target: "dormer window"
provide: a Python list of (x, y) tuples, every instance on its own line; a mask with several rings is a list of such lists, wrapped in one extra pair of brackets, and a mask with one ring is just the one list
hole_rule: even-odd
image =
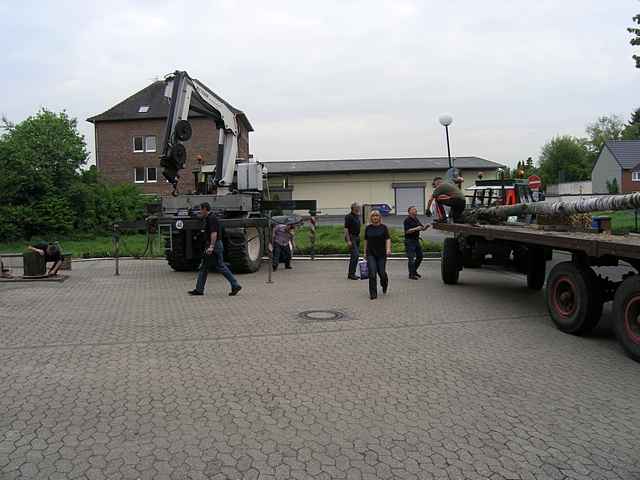
[(138, 113), (147, 113), (149, 110), (150, 106), (146, 105), (139, 106)]

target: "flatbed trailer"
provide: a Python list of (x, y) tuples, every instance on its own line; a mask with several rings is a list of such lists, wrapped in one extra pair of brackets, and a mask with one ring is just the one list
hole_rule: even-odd
[[(454, 223), (436, 223), (433, 228), (455, 234), (445, 239), (442, 252), (441, 273), (444, 284), (457, 284), (460, 273), (464, 268), (477, 268), (486, 262), (502, 266), (514, 266), (526, 276), (528, 289), (541, 290), (546, 282), (545, 297), (549, 313), (557, 328), (564, 332), (578, 335), (590, 332), (601, 318), (604, 302), (613, 301), (613, 326), (617, 339), (630, 357), (640, 362), (640, 236), (542, 230), (533, 225), (481, 225)], [(630, 266), (630, 271), (622, 277), (622, 281), (615, 281), (597, 274), (592, 267), (609, 266), (618, 266), (622, 261)], [(571, 260), (557, 263), (546, 276), (546, 262), (552, 259), (553, 251), (563, 251), (571, 254)]]

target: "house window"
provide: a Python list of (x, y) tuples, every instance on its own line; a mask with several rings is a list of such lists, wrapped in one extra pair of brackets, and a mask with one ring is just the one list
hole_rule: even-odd
[(133, 139), (133, 151), (136, 152), (144, 152), (144, 137), (140, 136), (134, 136)]
[(144, 167), (136, 167), (134, 170), (134, 182), (137, 183), (144, 183), (145, 181), (145, 171)]
[(147, 105), (143, 105), (139, 107), (138, 113), (148, 113), (150, 107)]
[(151, 153), (156, 152), (156, 136), (150, 135), (146, 136), (133, 136), (133, 149), (134, 153), (140, 153), (144, 152)]
[(145, 139), (145, 151), (148, 152), (156, 152), (156, 137), (154, 136), (146, 136)]
[(632, 174), (632, 181), (636, 182), (640, 182), (640, 171), (633, 171)]
[(147, 182), (152, 183), (156, 183), (157, 181), (157, 171), (156, 167), (148, 167), (147, 170), (147, 176), (146, 178)]

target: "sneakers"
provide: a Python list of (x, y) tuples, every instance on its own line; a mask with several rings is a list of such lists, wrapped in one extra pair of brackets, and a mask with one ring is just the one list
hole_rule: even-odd
[(188, 294), (194, 296), (202, 296), (203, 294), (204, 293), (197, 290), (194, 289), (194, 290), (189, 291)]
[(232, 288), (231, 293), (230, 291), (229, 296), (234, 296), (238, 294), (242, 288), (239, 284), (238, 286)]

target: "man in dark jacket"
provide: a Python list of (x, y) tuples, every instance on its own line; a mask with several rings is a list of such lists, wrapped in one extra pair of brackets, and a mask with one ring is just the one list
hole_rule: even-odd
[(58, 246), (51, 243), (42, 242), (37, 244), (28, 246), (28, 250), (32, 251), (44, 257), (46, 263), (52, 262), (53, 264), (48, 271), (48, 275), (57, 275), (58, 271), (62, 265), (63, 261), (62, 254)]
[(359, 257), (360, 239), (361, 222), (360, 213), (360, 207), (358, 203), (352, 203), (350, 213), (345, 216), (344, 223), (344, 228), (345, 240), (349, 248), (350, 256), (347, 279), (356, 280), (360, 279), (356, 274)]
[(404, 221), (405, 244), (405, 248), (408, 260), (409, 279), (417, 280), (421, 278), (418, 269), (423, 259), (423, 253), (420, 241), (420, 232), (426, 230), (429, 226), (421, 223), (417, 216), (417, 209), (414, 205), (408, 208), (408, 215)]
[(242, 288), (225, 263), (223, 257), (223, 246), (220, 223), (212, 212), (209, 204), (205, 202), (200, 205), (200, 215), (204, 221), (204, 230), (206, 237), (206, 248), (200, 265), (195, 289), (188, 292), (189, 294), (199, 296), (204, 294), (204, 290), (208, 274), (208, 270), (211, 265), (215, 266), (216, 270), (221, 273), (230, 284), (231, 288), (230, 296), (235, 296)]

